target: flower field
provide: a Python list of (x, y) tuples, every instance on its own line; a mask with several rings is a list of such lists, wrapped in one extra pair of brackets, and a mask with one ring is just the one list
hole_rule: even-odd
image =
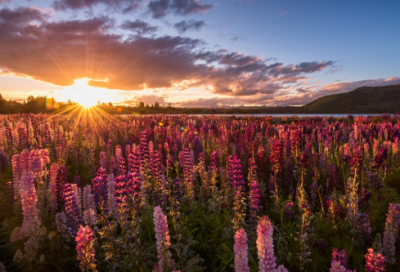
[(38, 114), (0, 115), (0, 221), (0, 271), (239, 271), (369, 271), (400, 271), (400, 244), (399, 240), (400, 206), (400, 115), (337, 118), (329, 117), (231, 117), (175, 115), (129, 116), (94, 115), (85, 113), (80, 115), (54, 115)]

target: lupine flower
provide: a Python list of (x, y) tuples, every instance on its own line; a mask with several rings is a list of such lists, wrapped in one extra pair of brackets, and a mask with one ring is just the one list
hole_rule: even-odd
[(108, 201), (108, 193), (107, 191), (108, 177), (104, 168), (99, 168), (97, 175), (92, 181), (92, 185), (94, 193), (96, 206), (102, 205), (103, 209), (107, 214), (108, 211), (107, 203)]
[(82, 272), (86, 272), (89, 268), (92, 272), (97, 272), (95, 261), (95, 250), (93, 246), (93, 232), (88, 226), (84, 227), (81, 224), (75, 240), (77, 243), (76, 252), (77, 250), (77, 259), (81, 261), (79, 266)]
[(86, 225), (90, 227), (94, 226), (96, 224), (97, 216), (97, 215), (94, 210), (90, 209), (85, 211), (84, 210), (83, 217), (84, 221), (85, 225)]
[(283, 146), (283, 142), (280, 140), (275, 140), (272, 147), (270, 159), (272, 165), (272, 169), (271, 169), (278, 180), (282, 178), (284, 167), (284, 163)]
[(155, 265), (154, 271), (160, 272), (164, 271), (172, 266), (173, 262), (171, 258), (171, 254), (168, 250), (170, 243), (170, 239), (168, 227), (167, 220), (166, 216), (164, 215), (160, 206), (154, 207), (153, 219), (155, 227), (157, 251), (158, 255), (157, 256), (159, 260)]
[(65, 203), (65, 211), (70, 225), (69, 229), (68, 229), (72, 237), (75, 237), (79, 227), (83, 222), (80, 210), (79, 209), (74, 193), (72, 186), (73, 185), (69, 183), (64, 185), (63, 186), (63, 196)]
[(365, 256), (366, 260), (366, 263), (365, 268), (366, 272), (376, 272), (385, 271), (385, 258), (379, 253), (375, 253), (373, 249), (369, 247), (368, 252)]
[(69, 241), (70, 237), (68, 230), (67, 222), (67, 218), (64, 212), (63, 211), (55, 214), (55, 223), (57, 231), (62, 235), (65, 241)]
[(86, 210), (91, 209), (95, 211), (96, 211), (96, 205), (94, 200), (94, 196), (91, 192), (91, 187), (90, 185), (86, 185), (86, 186), (83, 190), (83, 210)]
[(381, 148), (377, 154), (375, 155), (374, 159), (373, 166), (375, 169), (386, 168), (385, 162), (388, 156), (388, 152), (386, 148)]
[(370, 235), (372, 231), (371, 226), (370, 228), (370, 223), (369, 218), (370, 220), (370, 215), (366, 213), (361, 213), (359, 216), (358, 221), (359, 219), (358, 225), (360, 230), (364, 235), (364, 237), (367, 243), (371, 243), (371, 239)]
[(23, 220), (21, 228), (13, 231), (17, 232), (11, 235), (11, 241), (14, 242), (21, 239), (23, 237), (29, 237), (37, 235), (39, 231), (40, 226), (39, 211), (36, 206), (37, 200), (36, 190), (34, 184), (34, 180), (33, 173), (30, 171), (26, 173), (24, 172), (19, 183), (19, 193), (21, 197), (21, 204), (22, 208)]
[(234, 198), (233, 203), (234, 217), (232, 221), (234, 224), (235, 229), (239, 229), (243, 225), (246, 214), (244, 202), (245, 192), (245, 183), (243, 175), (242, 166), (240, 159), (235, 156), (231, 161), (232, 181), (232, 186), (234, 189)]
[(345, 268), (347, 268), (347, 256), (345, 251), (343, 248), (339, 253), (338, 250), (335, 248), (334, 247), (332, 254), (332, 267), (334, 261), (338, 262), (339, 264)]
[(265, 214), (259, 221), (257, 229), (257, 242), (256, 240), (257, 245), (259, 262), (259, 272), (275, 271), (274, 270), (276, 266), (274, 252), (273, 237), (272, 239), (273, 231), (273, 227), (270, 220)]
[(260, 195), (259, 184), (254, 180), (253, 179), (250, 183), (249, 199), (250, 213), (250, 223), (253, 227), (260, 213), (261, 206), (259, 205), (261, 204), (260, 199)]
[(62, 210), (63, 204), (63, 186), (68, 182), (67, 171), (65, 167), (66, 166), (60, 166), (57, 171), (57, 175), (55, 181), (55, 194), (57, 205), (57, 210), (60, 211)]
[(247, 237), (246, 233), (243, 228), (240, 228), (236, 233), (234, 237), (235, 242), (234, 247), (235, 258), (234, 259), (235, 267), (235, 271), (245, 272), (249, 272), (248, 259), (248, 252)]
[(383, 254), (385, 258), (386, 262), (393, 264), (395, 263), (395, 253), (396, 249), (395, 245), (398, 235), (398, 231), (400, 223), (400, 204), (396, 204), (390, 203), (389, 206), (389, 210), (387, 216), (384, 234), (383, 239)]

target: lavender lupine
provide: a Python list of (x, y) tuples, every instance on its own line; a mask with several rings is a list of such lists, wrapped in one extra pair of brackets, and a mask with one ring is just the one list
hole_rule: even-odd
[(234, 248), (235, 257), (234, 260), (235, 267), (235, 271), (245, 272), (249, 272), (250, 270), (248, 264), (248, 250), (247, 239), (247, 235), (243, 228), (241, 228), (235, 233), (234, 240), (235, 241)]
[(65, 203), (65, 211), (69, 222), (69, 226), (68, 230), (71, 236), (74, 237), (76, 236), (78, 229), (81, 224), (83, 224), (82, 216), (77, 203), (72, 185), (72, 184), (68, 183), (68, 184), (63, 185), (63, 196)]
[(370, 235), (372, 231), (372, 230), (370, 226), (370, 215), (366, 213), (360, 213), (358, 219), (359, 220), (358, 225), (361, 232), (364, 236), (365, 241), (368, 243), (372, 242), (371, 241), (371, 239)]
[(17, 227), (13, 232), (10, 239), (13, 242), (20, 240), (24, 237), (28, 237), (35, 236), (40, 232), (40, 224), (39, 211), (36, 206), (37, 200), (36, 190), (34, 184), (34, 177), (32, 171), (27, 171), (29, 172), (24, 172), (19, 183), (19, 194), (21, 198), (21, 204), (22, 208), (23, 220), (21, 228)]
[(167, 221), (165, 215), (164, 215), (160, 206), (154, 207), (153, 219), (155, 227), (157, 251), (158, 262), (155, 265), (153, 271), (160, 272), (169, 270), (173, 264), (173, 259), (170, 257), (172, 256), (168, 249), (171, 245)]
[(378, 272), (385, 271), (385, 258), (379, 253), (375, 253), (373, 249), (369, 247), (368, 252), (365, 256), (366, 260), (366, 263), (365, 268), (366, 272)]
[(387, 263), (394, 264), (396, 261), (395, 257), (396, 245), (396, 240), (398, 237), (398, 231), (400, 223), (400, 204), (396, 204), (390, 203), (389, 206), (389, 210), (387, 216), (384, 234), (383, 239), (383, 254)]
[(258, 253), (259, 265), (259, 271), (261, 272), (274, 271), (276, 265), (274, 253), (273, 236), (272, 238), (273, 232), (273, 227), (270, 220), (267, 215), (263, 215), (259, 221), (257, 229), (257, 241), (256, 241)]

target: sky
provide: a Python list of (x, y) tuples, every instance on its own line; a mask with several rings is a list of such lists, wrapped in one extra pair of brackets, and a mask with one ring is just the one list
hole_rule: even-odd
[(398, 15), (400, 0), (372, 1), (314, 0), (59, 0), (0, 0), (0, 94), (7, 99), (22, 101), (30, 95), (50, 96), (63, 103), (69, 99), (81, 103), (111, 102), (115, 104), (136, 105), (141, 101), (147, 104), (159, 103), (185, 107), (282, 106), (290, 105), (297, 106), (305, 104), (325, 95), (346, 92), (362, 86), (378, 86), (400, 84), (400, 19)]

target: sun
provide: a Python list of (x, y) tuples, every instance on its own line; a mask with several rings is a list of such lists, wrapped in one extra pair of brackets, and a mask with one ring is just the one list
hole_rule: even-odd
[(72, 101), (78, 103), (86, 108), (95, 106), (98, 102), (102, 101), (105, 94), (106, 90), (102, 88), (98, 88), (87, 85), (90, 80), (89, 78), (82, 78), (75, 80), (73, 85), (66, 88), (68, 98)]

